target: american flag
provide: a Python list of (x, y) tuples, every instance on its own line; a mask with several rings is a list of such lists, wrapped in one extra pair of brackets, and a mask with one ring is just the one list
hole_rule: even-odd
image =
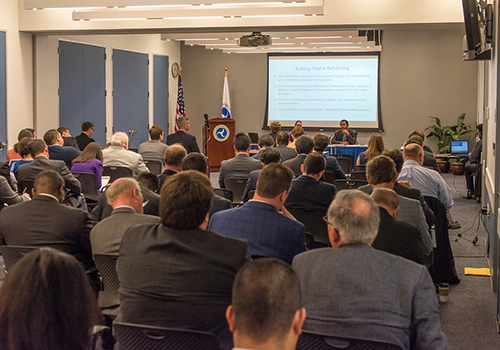
[(186, 116), (184, 99), (182, 82), (181, 78), (181, 74), (179, 74), (178, 77), (178, 94), (176, 111), (175, 126), (175, 131), (178, 131), (177, 124), (177, 119), (180, 117), (184, 117)]

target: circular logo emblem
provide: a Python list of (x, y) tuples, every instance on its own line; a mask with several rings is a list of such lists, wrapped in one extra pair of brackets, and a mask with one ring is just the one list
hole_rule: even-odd
[(213, 133), (213, 135), (216, 140), (220, 142), (222, 142), (226, 141), (229, 137), (230, 132), (229, 131), (228, 127), (227, 127), (224, 125), (218, 125), (214, 128)]

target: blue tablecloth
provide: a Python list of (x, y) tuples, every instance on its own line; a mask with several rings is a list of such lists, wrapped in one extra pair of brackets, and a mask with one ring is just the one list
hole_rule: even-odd
[(325, 153), (328, 152), (328, 154), (333, 155), (351, 155), (354, 157), (354, 161), (355, 163), (357, 159), (359, 155), (359, 154), (367, 150), (368, 147), (365, 145), (352, 145), (346, 146), (338, 144), (331, 144), (333, 145), (329, 145)]

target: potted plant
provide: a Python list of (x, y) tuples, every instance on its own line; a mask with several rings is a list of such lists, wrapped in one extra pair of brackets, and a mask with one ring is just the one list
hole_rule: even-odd
[[(426, 137), (435, 137), (438, 139), (437, 150), (437, 154), (450, 153), (451, 149), (451, 140), (461, 140), (466, 134), (475, 133), (475, 129), (472, 124), (468, 124), (464, 122), (467, 113), (462, 113), (457, 119), (457, 123), (454, 125), (446, 126), (442, 126), (440, 118), (432, 116), (429, 117), (435, 120), (435, 124), (428, 127), (424, 130), (432, 129)], [(437, 160), (441, 172), (445, 173), (449, 171), (450, 165), (448, 158), (442, 158)], [(451, 164), (454, 170), (452, 170), (455, 175), (459, 175), (463, 174), (464, 168), (464, 164), (458, 160)]]

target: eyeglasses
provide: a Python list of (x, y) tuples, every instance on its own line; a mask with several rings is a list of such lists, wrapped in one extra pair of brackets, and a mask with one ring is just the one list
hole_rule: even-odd
[(323, 218), (323, 219), (327, 225), (329, 225), (333, 226), (334, 225), (330, 222), (329, 222), (327, 217), (326, 214)]

